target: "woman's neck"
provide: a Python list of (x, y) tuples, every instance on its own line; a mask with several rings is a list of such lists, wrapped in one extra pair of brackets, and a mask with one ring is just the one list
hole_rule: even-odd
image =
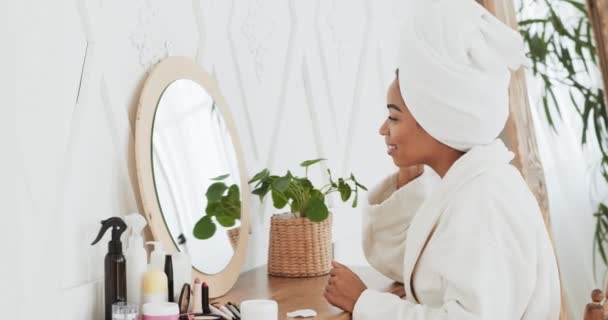
[(436, 153), (437, 156), (430, 160), (428, 164), (442, 179), (452, 166), (461, 156), (465, 154), (464, 152), (457, 150), (447, 146), (445, 146)]

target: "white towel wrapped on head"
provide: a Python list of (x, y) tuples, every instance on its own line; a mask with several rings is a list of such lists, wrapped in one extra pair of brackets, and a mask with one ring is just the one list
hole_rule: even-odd
[(509, 113), (508, 87), (510, 79), (510, 70), (515, 70), (527, 62), (523, 40), (518, 33), (498, 20), (474, 0), (408, 0), (400, 42), (398, 61), (400, 90), (407, 107), (420, 125), (434, 138), (455, 149), (466, 151), (477, 145), (486, 145), (494, 141), (504, 127)]

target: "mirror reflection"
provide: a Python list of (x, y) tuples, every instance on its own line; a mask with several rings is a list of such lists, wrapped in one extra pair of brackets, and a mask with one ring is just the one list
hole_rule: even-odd
[(232, 140), (220, 111), (209, 94), (197, 83), (187, 79), (180, 79), (170, 84), (163, 93), (159, 101), (154, 120), (152, 139), (152, 155), (153, 171), (158, 200), (164, 220), (174, 242), (179, 250), (190, 255), (193, 267), (206, 274), (218, 274), (229, 264), (235, 252), (240, 226), (240, 221), (233, 227), (225, 228), (218, 224), (217, 231), (212, 238), (205, 240), (198, 240), (191, 234), (195, 224), (204, 214), (207, 203), (205, 195), (208, 187), (213, 183), (211, 179), (228, 173), (227, 184), (240, 183), (239, 179), (238, 164)]

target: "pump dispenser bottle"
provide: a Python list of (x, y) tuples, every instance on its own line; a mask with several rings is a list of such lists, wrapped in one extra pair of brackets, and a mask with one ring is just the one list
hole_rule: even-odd
[(111, 240), (108, 244), (108, 252), (105, 258), (104, 286), (105, 296), (105, 320), (112, 320), (112, 304), (116, 302), (127, 302), (126, 269), (126, 260), (123, 254), (120, 238), (122, 234), (126, 229), (126, 224), (120, 217), (113, 217), (101, 222), (102, 227), (92, 245), (94, 245), (100, 241), (108, 229), (112, 228), (112, 236)]
[(157, 241), (149, 241), (145, 243), (147, 244), (145, 245), (153, 245), (153, 249), (150, 255), (150, 264), (153, 268), (157, 268), (159, 270), (164, 270), (165, 258), (165, 253), (161, 242)]
[(168, 279), (164, 271), (165, 254), (161, 243), (156, 241), (155, 241), (145, 243), (148, 245), (154, 245), (154, 249), (150, 255), (150, 263), (148, 266), (148, 270), (143, 275), (143, 303), (149, 303), (168, 302)]

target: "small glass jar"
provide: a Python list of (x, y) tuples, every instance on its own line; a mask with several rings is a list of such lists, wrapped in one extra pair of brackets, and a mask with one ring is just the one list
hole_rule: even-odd
[(124, 302), (117, 302), (112, 305), (112, 320), (138, 320), (138, 305), (131, 304)]

